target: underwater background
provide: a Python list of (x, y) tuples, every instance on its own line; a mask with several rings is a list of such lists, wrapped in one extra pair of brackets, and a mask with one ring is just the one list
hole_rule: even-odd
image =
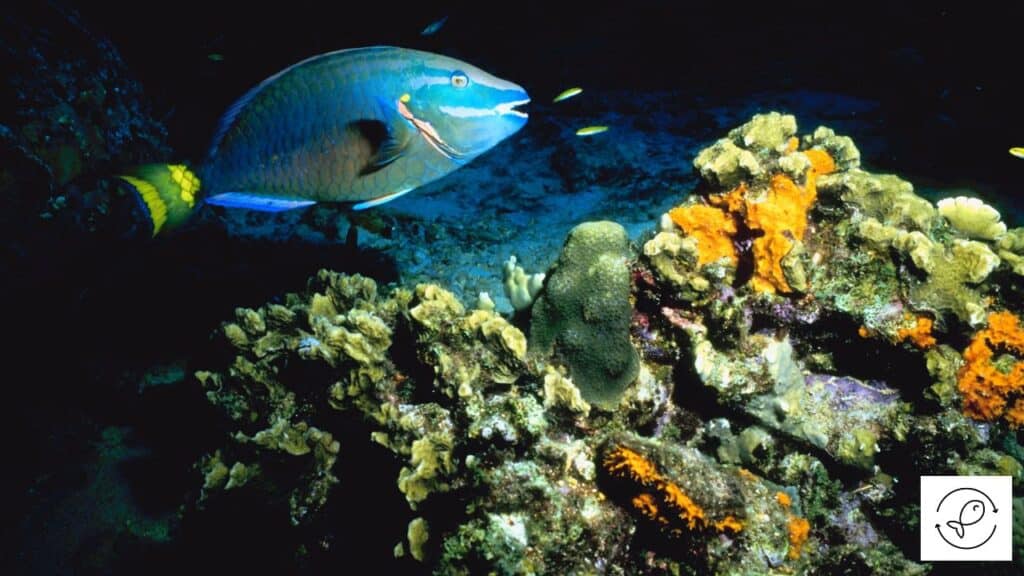
[[(4, 574), (163, 574), (185, 570), (315, 574), (372, 571), (417, 574), (956, 574), (977, 571), (979, 564), (918, 562), (918, 475), (927, 474), (1010, 475), (1014, 485), (1014, 561), (984, 565), (993, 574), (1024, 572), (1024, 454), (1019, 430), (1024, 414), (1024, 204), (1020, 199), (1024, 160), (1009, 151), (1024, 144), (1018, 37), (1024, 8), (986, 3), (759, 3), (571, 2), (278, 5), (13, 3), (0, 18), (0, 166), (5, 409)], [(523, 87), (532, 98), (527, 125), (465, 166), (384, 205), (356, 213), (332, 202), (279, 214), (203, 205), (180, 228), (154, 236), (146, 205), (116, 175), (151, 161), (200, 164), (224, 111), (250, 88), (297, 61), (335, 49), (375, 45), (404, 46), (457, 58)], [(555, 103), (555, 96), (574, 86), (583, 92)]]

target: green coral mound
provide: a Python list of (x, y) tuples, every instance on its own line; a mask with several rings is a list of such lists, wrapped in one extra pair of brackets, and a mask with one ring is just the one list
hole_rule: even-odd
[(572, 378), (588, 402), (607, 409), (614, 408), (628, 385), (636, 379), (639, 368), (638, 357), (629, 339), (629, 325), (631, 317), (629, 261), (632, 257), (625, 229), (619, 224), (604, 221), (583, 223), (571, 231), (559, 259), (550, 271), (543, 293), (533, 305), (530, 332), (530, 350), (536, 354), (549, 354), (553, 351), (563, 358), (570, 370)]

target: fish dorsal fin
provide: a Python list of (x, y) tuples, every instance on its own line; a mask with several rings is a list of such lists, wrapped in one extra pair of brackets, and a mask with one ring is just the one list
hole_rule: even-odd
[(393, 122), (389, 124), (376, 120), (359, 120), (349, 124), (349, 133), (351, 137), (360, 138), (369, 153), (366, 163), (360, 170), (359, 175), (364, 176), (379, 171), (392, 163), (405, 153), (410, 143), (410, 131), (404, 128), (404, 122)]

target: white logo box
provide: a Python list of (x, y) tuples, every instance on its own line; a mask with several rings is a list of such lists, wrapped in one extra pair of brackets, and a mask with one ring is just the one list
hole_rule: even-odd
[(921, 476), (921, 550), (920, 561), (1012, 561), (1012, 482), (1010, 476)]

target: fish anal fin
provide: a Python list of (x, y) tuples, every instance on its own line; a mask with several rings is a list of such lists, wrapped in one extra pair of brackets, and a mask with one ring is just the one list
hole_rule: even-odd
[(278, 212), (301, 208), (316, 204), (314, 200), (299, 198), (278, 197), (255, 193), (245, 192), (228, 192), (214, 195), (206, 198), (205, 202), (209, 204), (231, 208), (241, 208), (258, 211), (269, 212)]
[(409, 192), (415, 188), (411, 187), (396, 192), (390, 193), (368, 200), (356, 204), (352, 206), (352, 209), (356, 211), (363, 210), (381, 205), (391, 201)]

